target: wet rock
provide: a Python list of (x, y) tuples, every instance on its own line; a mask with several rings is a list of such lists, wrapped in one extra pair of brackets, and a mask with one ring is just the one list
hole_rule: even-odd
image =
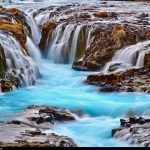
[[(89, 48), (86, 49), (82, 60), (77, 61), (73, 63), (73, 69), (78, 70), (87, 71), (87, 70), (91, 71), (96, 71), (99, 69), (103, 68), (104, 65), (111, 60), (115, 52), (124, 47), (129, 45), (133, 45), (139, 42), (150, 38), (149, 34), (149, 30), (148, 28), (143, 30), (142, 28), (128, 25), (126, 24), (108, 24), (104, 25), (102, 24), (98, 24), (93, 30), (91, 35), (93, 38), (93, 39)], [(115, 68), (120, 66), (115, 66), (111, 68), (110, 67), (110, 71), (114, 71)]]
[(123, 129), (121, 128), (115, 128), (117, 129), (112, 129), (112, 136), (114, 136), (116, 132), (120, 131), (121, 130)]
[(10, 32), (15, 36), (18, 41), (20, 41), (20, 45), (21, 44), (23, 48), (25, 48), (26, 38), (25, 32), (23, 27), (22, 24), (16, 23), (14, 23), (6, 21), (1, 20), (0, 23), (0, 28), (1, 30), (5, 30)]
[(118, 91), (118, 88), (110, 85), (105, 86), (100, 88), (100, 92), (114, 92)]
[[(150, 143), (149, 139), (150, 129), (150, 121), (149, 123), (150, 119), (148, 118), (149, 119), (142, 117), (137, 117), (133, 116), (126, 119), (120, 119), (120, 123), (121, 127), (113, 129), (112, 132), (112, 136), (117, 139), (124, 140), (132, 144), (140, 144), (144, 146), (145, 147)], [(147, 119), (147, 123), (146, 121)]]
[(13, 84), (11, 82), (3, 80), (0, 81), (1, 85), (1, 91), (4, 92), (8, 92), (12, 91), (13, 87)]
[(143, 12), (144, 13), (141, 13), (136, 17), (140, 18), (144, 18), (149, 16), (149, 14), (147, 14)]
[(77, 146), (72, 139), (65, 136), (59, 136), (53, 133), (53, 134), (50, 135), (50, 145), (53, 147), (77, 147)]
[(44, 140), (40, 141), (41, 140), (35, 140), (31, 141), (30, 139), (30, 141), (26, 140), (15, 140), (17, 141), (10, 143), (12, 142), (6, 143), (8, 142), (2, 142), (0, 143), (0, 147), (4, 148), (5, 147), (77, 147), (77, 146), (72, 139), (65, 136), (59, 136), (53, 133), (51, 134), (50, 135), (46, 137), (43, 135), (42, 135), (43, 137), (41, 138), (45, 137)]
[(12, 14), (16, 15), (23, 14), (21, 13), (23, 12), (18, 9), (14, 8), (10, 8), (8, 9), (7, 10), (7, 11), (12, 13)]
[(150, 54), (145, 54), (145, 56), (144, 63), (145, 67), (150, 67)]
[[(47, 120), (54, 121), (52, 120), (59, 121), (71, 121), (75, 120), (75, 116), (70, 112), (66, 109), (60, 109), (56, 107), (48, 106), (43, 106), (45, 105), (41, 106), (32, 105), (28, 107), (29, 108), (26, 108), (30, 110), (35, 109), (39, 111), (39, 115), (41, 116), (43, 114), (47, 114), (45, 115), (50, 117), (48, 118), (47, 119)], [(46, 118), (43, 117), (41, 118), (40, 119), (42, 123), (42, 118), (45, 120), (46, 120)]]
[(112, 92), (117, 91), (117, 92), (121, 91), (126, 92), (149, 92), (150, 88), (149, 87), (150, 80), (149, 79), (150, 74), (149, 73), (150, 69), (148, 68), (140, 68), (138, 69), (129, 69), (125, 71), (121, 72), (114, 73), (108, 74), (104, 74), (90, 75), (88, 76), (86, 81), (85, 82), (92, 85), (97, 85), (101, 87), (100, 91), (107, 92), (107, 91)]
[(100, 12), (93, 14), (97, 17), (108, 17), (109, 16), (107, 12)]
[(49, 22), (45, 23), (42, 27), (42, 37), (40, 41), (39, 46), (42, 51), (43, 54), (45, 51), (45, 49), (47, 45), (47, 40), (48, 42), (50, 38), (52, 33), (52, 30), (56, 28), (57, 24), (53, 22)]
[[(7, 146), (14, 147), (64, 147), (77, 147), (77, 146), (71, 138), (64, 136), (60, 136), (53, 133), (47, 134), (45, 134), (46, 131), (50, 129), (52, 130), (52, 126), (55, 125), (51, 122), (51, 118), (49, 118), (50, 115), (55, 116), (55, 120), (53, 120), (53, 122), (60, 121), (70, 121), (75, 120), (74, 115), (75, 117), (75, 111), (79, 116), (83, 116), (83, 112), (79, 110), (70, 112), (71, 111), (61, 108), (57, 108), (52, 106), (38, 105), (31, 105), (26, 109), (14, 118), (14, 120), (4, 123), (0, 123), (0, 147), (9, 147)], [(1, 136), (5, 135), (3, 138)]]

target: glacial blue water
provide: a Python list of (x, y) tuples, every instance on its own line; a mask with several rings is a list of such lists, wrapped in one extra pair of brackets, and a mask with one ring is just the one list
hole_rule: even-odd
[(128, 144), (116, 141), (111, 138), (111, 129), (119, 126), (119, 118), (126, 117), (132, 113), (133, 114), (140, 115), (144, 112), (150, 108), (150, 95), (146, 94), (134, 93), (99, 93), (97, 87), (84, 84), (84, 79), (85, 81), (87, 75), (92, 72), (81, 72), (75, 71), (71, 69), (71, 65), (54, 64), (47, 60), (42, 60), (42, 65), (40, 66), (41, 72), (43, 76), (42, 79), (38, 80), (35, 86), (27, 87), (4, 94), (0, 94), (0, 121), (3, 121), (9, 119), (21, 110), (29, 105), (34, 104), (46, 104), (73, 109), (80, 109), (86, 112), (90, 116), (85, 118), (77, 120), (77, 121), (61, 125), (57, 124), (54, 129), (57, 134), (63, 135), (67, 135), (73, 138), (78, 145), (82, 146), (129, 146)]
[[(37, 81), (35, 86), (26, 87), (7, 93), (0, 93), (0, 121), (4, 121), (8, 120), (12, 117), (17, 114), (23, 109), (32, 104), (47, 104), (55, 106), (64, 107), (72, 109), (81, 109), (90, 116), (73, 122), (62, 124), (57, 124), (54, 126), (54, 130), (57, 134), (62, 135), (66, 135), (70, 137), (80, 146), (132, 146), (128, 144), (114, 139), (113, 139), (111, 135), (111, 130), (114, 128), (119, 127), (119, 119), (124, 117), (128, 117), (130, 114), (141, 115), (145, 112), (150, 113), (150, 94), (132, 93), (98, 93), (98, 87), (86, 85), (84, 82), (88, 74), (91, 74), (91, 72), (81, 72), (75, 71), (71, 69), (71, 65), (55, 64), (52, 63), (48, 60), (42, 60), (40, 70), (43, 76), (40, 80)], [(52, 4), (57, 3), (80, 2), (77, 0), (39, 0), (41, 1), (36, 0), (32, 1), (32, 0), (19, 1), (21, 0), (13, 0), (21, 3), (11, 3), (13, 4), (3, 3), (4, 7), (15, 7), (20, 9), (25, 10), (30, 7), (42, 7), (47, 5), (46, 1), (50, 6), (50, 1)], [(83, 2), (93, 2), (90, 0), (86, 0)], [(36, 6), (33, 2), (36, 1)], [(41, 5), (41, 2), (46, 2)], [(53, 132), (52, 130), (47, 132)]]

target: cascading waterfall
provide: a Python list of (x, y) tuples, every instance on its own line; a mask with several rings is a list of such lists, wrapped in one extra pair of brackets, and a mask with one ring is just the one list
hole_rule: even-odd
[(52, 7), (47, 10), (46, 10), (42, 12), (41, 12), (35, 16), (36, 23), (40, 26), (47, 22), (51, 19), (52, 20), (56, 20), (54, 21), (58, 20), (58, 15), (57, 18), (55, 14), (57, 11), (57, 7), (53, 7), (52, 5)]
[[(10, 75), (15, 76), (20, 78), (20, 81), (22, 85), (32, 85), (34, 84), (36, 79), (39, 78), (40, 74), (38, 68), (38, 67), (31, 57), (27, 55), (24, 49), (22, 49), (19, 43), (11, 34), (7, 33), (0, 32), (0, 43), (2, 46), (3, 47), (6, 59), (7, 67), (7, 75)], [(30, 42), (29, 37), (27, 42), (28, 48), (30, 48), (32, 47), (32, 44), (30, 45), (31, 40)], [(34, 52), (36, 51), (35, 49)], [(30, 51), (29, 52), (30, 54)]]
[(148, 46), (150, 45), (150, 41), (144, 41), (146, 42), (141, 42), (131, 46), (129, 46), (120, 50), (116, 52), (111, 61), (107, 63), (102, 71), (105, 73), (109, 72), (110, 68), (110, 67), (114, 66), (118, 66), (116, 70), (115, 68), (115, 72), (117, 69), (117, 71), (126, 69), (132, 67), (138, 67), (136, 68), (144, 67), (144, 58), (146, 53), (150, 52), (150, 47), (148, 50), (147, 47)]
[(82, 25), (78, 25), (76, 28), (76, 30), (74, 32), (72, 43), (70, 57), (70, 61), (68, 62), (72, 63), (73, 63), (73, 62), (75, 59), (77, 48), (77, 44), (80, 31), (82, 27)]
[(41, 63), (41, 54), (39, 48), (37, 47), (29, 36), (27, 36), (27, 39), (26, 46), (31, 57), (39, 64)]
[[(52, 61), (53, 59), (55, 63), (64, 63), (65, 59), (64, 61), (64, 58), (67, 52), (66, 48), (64, 52), (65, 45), (66, 46), (68, 46), (68, 42), (70, 35), (72, 31), (72, 30), (71, 26), (67, 26), (65, 31), (64, 32), (63, 34), (63, 25), (65, 24), (61, 24), (59, 25), (58, 25), (52, 34), (52, 41), (50, 43), (50, 47), (48, 49), (48, 59), (49, 57)], [(66, 30), (69, 29), (71, 30)]]
[(90, 47), (92, 40), (91, 36), (93, 29), (94, 28), (90, 28), (90, 30), (87, 30), (87, 38), (88, 36), (86, 44), (86, 49)]
[(40, 41), (41, 37), (41, 33), (40, 29), (35, 20), (33, 16), (34, 11), (37, 11), (35, 10), (31, 11), (28, 11), (26, 12), (27, 16), (26, 17), (27, 23), (30, 25), (32, 34), (32, 38), (34, 42), (34, 43), (38, 45)]
[[(81, 41), (79, 41), (79, 36), (81, 32), (81, 28), (82, 30), (84, 27), (84, 25), (76, 24), (70, 24), (66, 25), (64, 22), (63, 24), (59, 24), (54, 30), (52, 33), (52, 36), (49, 42), (49, 45), (47, 50), (48, 52), (47, 57), (52, 60), (56, 63), (73, 63), (76, 59), (77, 51), (79, 51), (78, 46), (79, 42), (81, 45)], [(91, 42), (91, 38), (92, 28), (86, 28), (86, 33), (84, 39), (86, 39), (86, 43), (85, 48), (82, 48), (82, 51), (88, 47), (89, 47)]]

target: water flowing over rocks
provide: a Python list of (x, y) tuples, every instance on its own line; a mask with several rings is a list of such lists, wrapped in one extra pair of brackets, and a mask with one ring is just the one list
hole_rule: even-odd
[(28, 23), (30, 19), (29, 18), (25, 13), (15, 8), (11, 8), (7, 9), (1, 7), (0, 14), (0, 68), (1, 72), (0, 75), (1, 91), (4, 92), (8, 92), (16, 88), (23, 86), (30, 85), (34, 85), (36, 80), (37, 79), (41, 77), (37, 64), (37, 58), (40, 59), (39, 53), (40, 53), (38, 49), (34, 44), (31, 39), (32, 38), (32, 34), (30, 25)]
[(121, 140), (126, 141), (133, 144), (140, 144), (145, 147), (149, 147), (150, 145), (149, 135), (150, 133), (150, 120), (149, 118), (139, 117), (132, 116), (127, 119), (120, 119), (120, 127), (112, 130), (112, 136), (116, 139), (117, 139)]
[[(59, 108), (51, 106), (41, 105), (32, 105), (30, 106), (29, 106), (16, 117), (15, 116), (13, 120), (6, 123), (1, 123), (0, 126), (0, 133), (1, 131), (0, 138), (0, 147), (75, 147), (77, 146), (73, 141), (72, 139), (65, 136), (61, 136), (57, 135), (54, 133), (46, 134), (45, 131), (48, 130), (52, 129), (54, 125), (54, 123), (61, 122), (75, 121), (78, 116), (75, 114), (78, 114), (78, 111), (72, 111), (72, 112), (68, 110), (63, 108)], [(85, 113), (80, 111), (80, 115)]]
[(150, 85), (149, 74), (150, 68), (142, 68), (138, 69), (134, 68), (135, 69), (131, 69), (121, 72), (114, 73), (108, 74), (103, 74), (93, 75), (89, 75), (87, 78), (86, 83), (94, 85), (96, 85), (100, 86), (100, 91), (103, 92), (148, 92), (148, 93), (150, 92), (150, 88), (149, 83)]
[[(150, 38), (149, 34), (150, 32), (149, 23), (145, 24), (149, 17), (149, 12), (146, 12), (145, 15), (140, 13), (144, 7), (148, 7), (142, 3), (141, 10), (138, 11), (135, 7), (134, 11), (129, 9), (129, 13), (124, 12), (123, 8), (119, 6), (115, 5), (113, 6), (101, 3), (97, 5), (80, 5), (80, 4), (60, 6), (54, 6), (43, 8), (33, 12), (33, 17), (34, 15), (36, 21), (41, 28), (43, 33), (41, 38), (40, 45), (41, 49), (47, 57), (57, 63), (70, 63), (74, 62), (73, 69), (85, 71), (88, 70), (97, 70), (103, 67), (106, 62), (110, 61), (115, 52), (120, 49), (129, 45), (135, 44), (141, 41), (147, 40)], [(124, 4), (124, 9), (128, 9)]]

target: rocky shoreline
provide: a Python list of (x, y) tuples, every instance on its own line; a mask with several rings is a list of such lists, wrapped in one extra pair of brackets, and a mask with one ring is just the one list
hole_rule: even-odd
[(131, 69), (121, 72), (109, 74), (105, 74), (91, 75), (88, 76), (86, 81), (85, 82), (89, 84), (96, 85), (100, 87), (100, 92), (145, 92), (149, 93), (150, 91), (150, 85), (149, 87), (150, 82), (149, 78), (150, 76), (149, 74), (150, 68), (141, 68), (139, 69)]
[(55, 107), (46, 105), (31, 105), (17, 115), (17, 117), (14, 117), (13, 120), (3, 123), (0, 124), (0, 147), (77, 147), (77, 146), (71, 138), (65, 136), (61, 136), (57, 135), (54, 133), (46, 134), (45, 130), (53, 130), (53, 126), (58, 122), (64, 123), (63, 122), (75, 121), (77, 117), (83, 117), (84, 113), (83, 112), (78, 110), (76, 111), (69, 111), (68, 109)]
[(113, 138), (118, 139), (123, 141), (127, 141), (129, 143), (133, 144), (137, 144), (146, 147), (150, 147), (150, 141), (149, 137), (150, 131), (150, 118), (140, 117), (132, 116), (134, 117), (131, 117), (127, 119), (120, 119), (120, 127), (112, 130), (112, 134)]

